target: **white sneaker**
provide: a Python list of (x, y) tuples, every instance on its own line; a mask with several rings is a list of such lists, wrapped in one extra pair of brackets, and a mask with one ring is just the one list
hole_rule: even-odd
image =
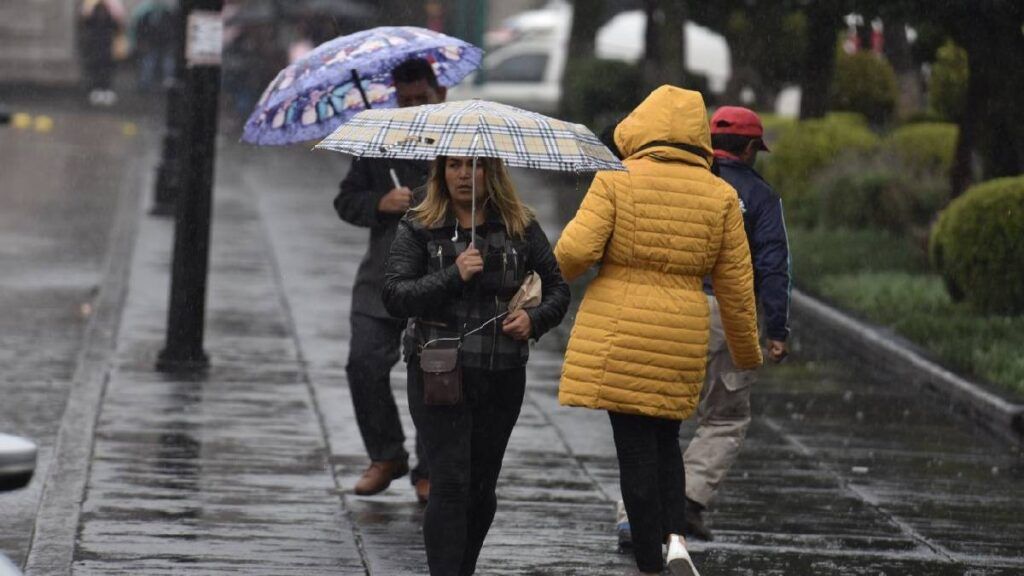
[(669, 540), (666, 561), (668, 567), (672, 576), (700, 576), (685, 546), (685, 540), (682, 536), (673, 534), (669, 536)]
[(631, 529), (623, 501), (619, 500), (616, 506), (616, 529), (618, 548), (619, 553), (629, 552), (632, 548)]

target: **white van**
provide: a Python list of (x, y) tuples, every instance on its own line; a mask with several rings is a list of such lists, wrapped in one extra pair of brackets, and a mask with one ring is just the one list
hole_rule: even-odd
[[(572, 18), (572, 5), (562, 0), (554, 0), (543, 9), (526, 12), (506, 20), (502, 29), (491, 34), (490, 38), (500, 38), (506, 42), (486, 53), (480, 70), (449, 90), (449, 100), (459, 100), (477, 98), (496, 101), (550, 115), (557, 111), (561, 94), (561, 81), (565, 66), (569, 34)], [(710, 90), (715, 93), (723, 92), (731, 71), (729, 49), (723, 37), (707, 29), (688, 22), (686, 26), (686, 52), (687, 70), (708, 76)], [(621, 12), (608, 21), (597, 33), (595, 53), (596, 57), (636, 63), (643, 55), (646, 18), (642, 10)]]

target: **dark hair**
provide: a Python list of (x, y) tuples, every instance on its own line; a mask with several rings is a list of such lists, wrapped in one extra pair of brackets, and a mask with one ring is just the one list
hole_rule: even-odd
[(614, 140), (614, 132), (617, 127), (625, 117), (621, 117), (604, 128), (604, 129), (599, 135), (599, 140), (612, 151), (613, 154), (620, 160), (625, 159), (622, 153), (618, 148)]
[(403, 62), (394, 68), (391, 73), (393, 82), (406, 84), (421, 81), (426, 81), (431, 88), (438, 89), (439, 87), (438, 81), (432, 66), (427, 60), (420, 58), (412, 58)]
[(750, 142), (761, 139), (760, 138), (735, 134), (712, 134), (711, 138), (713, 150), (721, 150), (736, 155), (742, 154), (747, 148)]

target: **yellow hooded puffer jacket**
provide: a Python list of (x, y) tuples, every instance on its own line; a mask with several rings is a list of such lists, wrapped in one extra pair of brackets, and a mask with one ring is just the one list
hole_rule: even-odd
[(590, 283), (572, 329), (562, 373), (559, 395), (560, 404), (672, 419), (685, 419), (694, 411), (703, 384), (709, 333), (709, 311), (701, 280), (711, 274), (730, 350), (736, 365), (743, 370), (761, 365), (751, 262), (737, 192), (710, 171), (712, 151), (705, 107), (701, 93), (662, 85), (620, 123), (615, 132), (615, 143), (623, 154), (628, 172), (607, 171), (598, 173), (574, 219), (565, 228), (554, 252), (566, 280), (576, 278), (600, 261), (599, 275)]

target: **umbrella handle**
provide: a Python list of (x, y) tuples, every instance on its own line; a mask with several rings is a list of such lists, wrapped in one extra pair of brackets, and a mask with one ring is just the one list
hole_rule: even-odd
[(354, 84), (361, 96), (366, 109), (370, 109), (372, 108), (367, 96), (362, 86), (359, 74), (357, 70), (353, 69), (351, 73)]
[(477, 166), (478, 157), (476, 153), (476, 147), (479, 137), (479, 133), (478, 132), (474, 134), (470, 147), (473, 151), (472, 169), (471, 176), (472, 203), (471, 216), (471, 230), (470, 245), (475, 247), (476, 212), (476, 179), (475, 177)]
[[(476, 155), (474, 149), (473, 160), (473, 170), (470, 174), (470, 178), (472, 178), (473, 194), (473, 209), (471, 213), (469, 236), (469, 245), (475, 247), (476, 247)], [(473, 139), (473, 148), (476, 149), (476, 137), (474, 134)]]

